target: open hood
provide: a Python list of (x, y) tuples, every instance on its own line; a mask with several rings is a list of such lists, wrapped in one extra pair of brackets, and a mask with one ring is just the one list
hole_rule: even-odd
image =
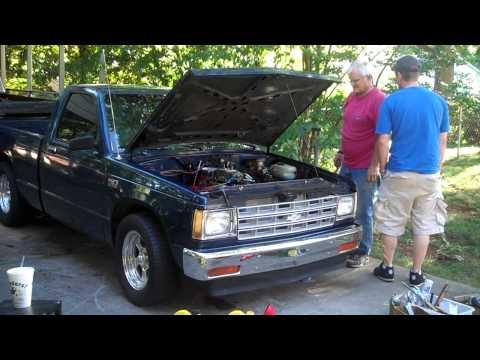
[(189, 70), (163, 100), (127, 147), (131, 149), (138, 147), (153, 147), (168, 143), (200, 141), (229, 141), (271, 146), (274, 142), (305, 109), (325, 90), (333, 83), (340, 80), (313, 73), (299, 72), (274, 69), (223, 69), (219, 70)]

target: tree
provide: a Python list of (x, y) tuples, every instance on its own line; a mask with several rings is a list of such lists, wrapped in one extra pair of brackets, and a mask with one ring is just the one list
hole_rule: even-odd
[[(332, 87), (322, 94), (312, 106), (307, 109), (278, 140), (272, 149), (300, 160), (320, 165), (328, 166), (333, 155), (334, 148), (338, 147), (340, 139), (340, 126), (342, 119), (342, 110), (346, 95), (337, 91), (337, 85), (332, 85)], [(341, 46), (303, 45), (299, 47), (302, 55), (302, 68), (296, 70), (310, 71), (339, 78), (341, 81), (345, 76), (345, 62), (349, 63), (357, 58), (363, 49), (357, 46)]]
[(422, 63), (422, 71), (434, 78), (434, 90), (448, 98), (454, 96), (452, 85), (454, 85), (455, 65), (459, 65), (465, 63), (464, 59), (472, 56), (472, 51), (476, 51), (479, 47), (464, 45), (418, 45), (416, 46), (408, 45), (397, 46), (396, 52), (400, 55), (414, 55), (421, 59)]
[[(270, 66), (287, 69), (309, 71), (344, 79), (346, 66), (360, 55), (364, 56), (364, 46), (311, 45), (123, 45), (67, 45), (65, 49), (65, 85), (84, 83), (99, 83), (102, 66), (99, 55), (104, 48), (109, 84), (135, 84), (166, 87), (172, 87), (186, 71), (192, 68), (225, 68)], [(328, 166), (339, 144), (343, 105), (346, 96), (335, 83), (311, 105), (282, 135), (272, 147), (273, 151), (307, 162)], [(412, 54), (422, 58), (425, 72), (435, 78), (435, 89), (448, 97), (456, 112), (455, 99), (468, 94), (464, 88), (453, 80), (453, 66), (467, 60), (480, 66), (480, 46), (456, 45), (403, 45), (379, 49), (387, 56), (378, 64), (382, 70), (375, 81), (378, 85), (381, 78), (390, 72), (385, 70), (401, 55)], [(33, 49), (33, 86), (38, 89), (51, 90), (52, 82), (58, 77), (58, 58), (59, 46), (35, 45)], [(27, 72), (26, 65), (27, 47), (23, 45), (8, 45), (7, 50), (7, 88), (25, 88)], [(467, 101), (463, 98), (463, 103), (470, 104), (468, 114), (473, 114), (477, 103)], [(392, 80), (385, 90), (390, 93), (398, 87)], [(372, 62), (377, 55), (368, 55)]]

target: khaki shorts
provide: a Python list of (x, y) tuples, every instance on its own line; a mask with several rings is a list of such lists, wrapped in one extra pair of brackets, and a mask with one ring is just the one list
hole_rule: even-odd
[(401, 236), (405, 231), (405, 226), (411, 217), (412, 227), (414, 235), (430, 235), (444, 232), (444, 226), (447, 220), (447, 205), (444, 200), (441, 189), (441, 177), (439, 173), (435, 174), (422, 174), (411, 172), (392, 172), (388, 171), (380, 186), (377, 200), (375, 206), (375, 218), (377, 230), (384, 234), (392, 236)]

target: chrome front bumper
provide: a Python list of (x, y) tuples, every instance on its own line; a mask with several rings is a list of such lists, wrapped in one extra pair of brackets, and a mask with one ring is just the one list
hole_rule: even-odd
[[(354, 225), (348, 228), (331, 233), (316, 235), (295, 240), (272, 244), (250, 245), (238, 249), (215, 252), (198, 252), (183, 248), (183, 270), (185, 275), (196, 280), (205, 281), (228, 277), (241, 276), (277, 270), (300, 266), (335, 256), (343, 252), (338, 249), (343, 244), (357, 240), (357, 248), (362, 235), (362, 226)], [(229, 266), (239, 266), (239, 271), (232, 274), (210, 277), (208, 274), (209, 270)]]

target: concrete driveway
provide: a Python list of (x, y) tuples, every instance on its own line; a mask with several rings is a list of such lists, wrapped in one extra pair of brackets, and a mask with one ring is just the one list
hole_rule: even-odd
[[(278, 314), (374, 314), (383, 315), (388, 314), (388, 302), (392, 294), (405, 291), (400, 281), (407, 281), (408, 271), (403, 268), (396, 267), (397, 279), (394, 283), (385, 283), (375, 278), (372, 274), (373, 268), (380, 262), (374, 258), (367, 268), (353, 270), (342, 268), (326, 274), (288, 285), (229, 296), (219, 299), (209, 298), (186, 286), (175, 299), (168, 304), (146, 308), (139, 308), (129, 303), (123, 295), (114, 272), (112, 252), (112, 248), (107, 244), (97, 242), (75, 232), (57, 223), (43, 219), (22, 228), (13, 229), (0, 226), (0, 301), (9, 298), (6, 270), (19, 265), (23, 254), (26, 258), (24, 266), (32, 266), (36, 269), (34, 278), (33, 299), (40, 300), (62, 300), (63, 314), (89, 314), (108, 315), (131, 314), (173, 314), (177, 309), (185, 308), (204, 314), (226, 314), (233, 309), (252, 310), (257, 314), (262, 313), (266, 305), (270, 303), (278, 309)], [(431, 277), (434, 281), (434, 291), (437, 295), (442, 286), (448, 281), (450, 296), (476, 293), (480, 290), (462, 284)]]

